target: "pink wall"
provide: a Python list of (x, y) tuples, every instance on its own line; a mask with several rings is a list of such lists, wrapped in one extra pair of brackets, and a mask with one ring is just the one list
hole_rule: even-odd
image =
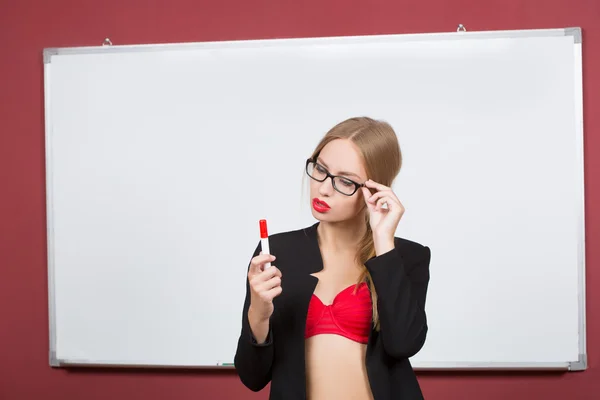
[(255, 394), (245, 389), (232, 372), (87, 370), (53, 370), (48, 365), (48, 336), (47, 303), (42, 49), (48, 47), (100, 45), (106, 35), (116, 44), (131, 44), (287, 37), (454, 31), (460, 22), (470, 30), (496, 30), (582, 26), (583, 32), (585, 125), (587, 258), (589, 369), (581, 373), (558, 374), (544, 373), (420, 373), (419, 377), (427, 399), (600, 399), (600, 250), (592, 245), (600, 240), (600, 41), (600, 0), (479, 0), (395, 0), (271, 0), (163, 0), (44, 1), (24, 0), (0, 0), (0, 235), (0, 399), (113, 399), (267, 399), (267, 391)]

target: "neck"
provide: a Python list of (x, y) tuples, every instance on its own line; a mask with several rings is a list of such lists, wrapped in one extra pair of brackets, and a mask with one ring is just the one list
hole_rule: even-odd
[(356, 218), (351, 220), (336, 222), (320, 222), (317, 228), (318, 235), (321, 246), (329, 249), (333, 251), (350, 251), (355, 252), (358, 244), (367, 229), (362, 215), (360, 215)]

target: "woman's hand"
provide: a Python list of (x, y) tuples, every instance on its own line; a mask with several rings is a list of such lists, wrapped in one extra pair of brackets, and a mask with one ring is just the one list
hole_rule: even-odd
[(282, 291), (281, 284), (281, 271), (274, 266), (265, 269), (264, 264), (275, 260), (274, 256), (267, 254), (260, 254), (252, 259), (250, 265), (248, 273), (248, 277), (251, 295), (249, 310), (249, 314), (252, 314), (252, 320), (259, 322), (263, 322), (268, 320), (274, 311), (273, 300), (276, 296), (280, 295)]
[[(368, 180), (362, 190), (369, 214), (369, 222), (372, 230), (376, 253), (380, 255), (394, 248), (394, 237), (398, 224), (404, 213), (405, 209), (400, 201), (391, 188), (370, 180)], [(377, 191), (372, 195), (369, 189)], [(382, 207), (387, 203), (387, 208)]]

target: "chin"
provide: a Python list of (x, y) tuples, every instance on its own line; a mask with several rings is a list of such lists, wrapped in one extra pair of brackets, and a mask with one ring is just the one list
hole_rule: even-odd
[(328, 221), (327, 214), (325, 213), (320, 213), (311, 208), (311, 213), (313, 217), (319, 221)]
[(322, 213), (318, 212), (311, 207), (311, 213), (313, 217), (319, 221), (331, 222), (335, 218), (332, 218), (331, 211), (329, 211), (326, 213)]
[(345, 218), (335, 214), (330, 211), (323, 213), (318, 212), (311, 208), (311, 212), (314, 218), (321, 222), (325, 222), (332, 223), (348, 221), (349, 220), (353, 218), (349, 217)]

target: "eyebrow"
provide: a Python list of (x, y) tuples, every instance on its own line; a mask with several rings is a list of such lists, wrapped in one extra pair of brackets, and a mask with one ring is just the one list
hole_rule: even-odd
[[(359, 179), (361, 179), (360, 176), (351, 172), (341, 171), (337, 174), (347, 176), (353, 176)], [(319, 157), (318, 156), (317, 161), (325, 167), (329, 169), (328, 165)]]

